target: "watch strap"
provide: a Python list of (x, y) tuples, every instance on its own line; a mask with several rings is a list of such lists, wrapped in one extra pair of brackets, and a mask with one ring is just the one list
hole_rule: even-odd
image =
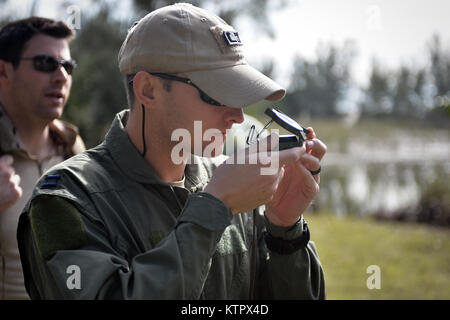
[(290, 240), (283, 239), (279, 237), (272, 236), (266, 229), (264, 232), (264, 239), (266, 243), (267, 248), (271, 251), (276, 253), (285, 255), (287, 254), (291, 254), (300, 249), (306, 247), (310, 239), (310, 234), (309, 229), (305, 220), (303, 220), (303, 230), (302, 235), (297, 238)]

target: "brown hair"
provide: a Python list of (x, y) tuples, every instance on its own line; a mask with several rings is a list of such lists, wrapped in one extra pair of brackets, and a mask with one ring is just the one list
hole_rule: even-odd
[(28, 18), (11, 22), (7, 24), (0, 29), (0, 59), (12, 63), (14, 68), (17, 68), (19, 64), (21, 56), (28, 41), (34, 36), (38, 34), (42, 34), (61, 39), (68, 39), (69, 41), (73, 38), (74, 33), (64, 22), (40, 17), (33, 17)]

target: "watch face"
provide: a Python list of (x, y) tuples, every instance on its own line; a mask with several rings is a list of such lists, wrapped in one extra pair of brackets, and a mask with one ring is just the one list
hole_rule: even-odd
[(306, 135), (310, 132), (308, 130), (303, 127), (297, 122), (285, 114), (278, 110), (272, 108), (268, 108), (267, 110), (266, 108), (265, 114), (272, 118), (272, 120), (276, 122), (279, 125), (290, 132), (298, 136), (300, 136), (304, 139), (306, 139)]

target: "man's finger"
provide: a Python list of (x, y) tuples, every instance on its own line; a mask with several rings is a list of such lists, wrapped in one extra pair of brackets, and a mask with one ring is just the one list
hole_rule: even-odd
[(19, 175), (18, 174), (14, 174), (11, 179), (11, 183), (12, 181), (14, 185), (18, 187), (19, 187), (21, 179)]
[(310, 171), (301, 163), (297, 162), (295, 165), (295, 169), (299, 174), (302, 180), (305, 184), (309, 190), (310, 192), (317, 193), (318, 191), (320, 180), (320, 176), (319, 174), (315, 175), (312, 175)]
[(0, 172), (3, 177), (8, 177), (9, 180), (9, 177), (13, 177), (15, 174), (15, 170), (10, 166), (5, 166), (7, 167), (2, 167)]
[(305, 145), (301, 147), (297, 147), (279, 151), (279, 165), (281, 166), (298, 161), (305, 153), (306, 151)]
[(306, 153), (300, 158), (300, 162), (310, 171), (317, 171), (320, 167), (320, 162), (318, 158), (312, 155)]
[(5, 166), (3, 167), (10, 166), (13, 164), (14, 160), (14, 158), (10, 155), (4, 155), (0, 157), (0, 165)]
[(307, 139), (312, 140), (310, 139), (315, 139), (316, 137), (316, 135), (313, 128), (312, 127), (308, 127), (307, 129), (309, 132), (308, 136), (307, 134)]
[(310, 153), (314, 156), (321, 160), (326, 153), (327, 149), (326, 145), (320, 140), (315, 138), (316, 139), (308, 140), (306, 142), (306, 148), (307, 152), (311, 151)]

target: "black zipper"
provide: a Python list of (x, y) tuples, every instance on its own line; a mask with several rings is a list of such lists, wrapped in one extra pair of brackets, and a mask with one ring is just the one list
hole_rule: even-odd
[(250, 271), (250, 278), (249, 297), (250, 301), (255, 299), (254, 293), (255, 294), (256, 271), (257, 265), (257, 234), (256, 221), (257, 209), (253, 209), (253, 218), (252, 243), (252, 247)]
[(6, 270), (6, 266), (5, 257), (2, 253), (1, 255), (2, 271), (2, 280), (1, 295), (1, 299), (4, 300), (5, 300), (5, 292)]

